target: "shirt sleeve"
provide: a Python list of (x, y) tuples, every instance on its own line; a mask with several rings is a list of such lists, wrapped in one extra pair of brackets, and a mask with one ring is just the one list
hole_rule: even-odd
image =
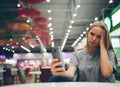
[(116, 69), (115, 58), (115, 54), (113, 50), (109, 50), (108, 53), (109, 58), (110, 62), (112, 65), (114, 69)]
[(73, 52), (72, 57), (71, 55), (69, 66), (75, 66), (75, 68), (78, 64), (78, 56), (76, 52)]

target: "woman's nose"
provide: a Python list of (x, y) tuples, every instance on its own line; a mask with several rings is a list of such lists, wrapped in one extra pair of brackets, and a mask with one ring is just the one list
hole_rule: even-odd
[(94, 37), (91, 39), (96, 40), (96, 36), (92, 36)]

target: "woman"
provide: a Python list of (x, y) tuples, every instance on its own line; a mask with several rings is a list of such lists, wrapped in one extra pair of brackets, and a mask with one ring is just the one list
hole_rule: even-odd
[[(85, 47), (83, 49), (79, 50), (78, 51), (73, 53), (73, 55), (70, 60), (69, 69), (65, 71), (64, 70), (64, 67), (56, 68), (56, 66), (58, 66), (62, 64), (63, 63), (57, 60), (59, 59), (53, 59), (51, 63), (51, 71), (54, 76), (55, 77), (50, 78), (50, 81), (57, 81), (55, 82), (64, 81), (74, 81), (72, 80), (75, 76), (77, 71), (77, 81), (95, 82), (115, 82), (115, 79), (113, 71), (114, 71), (116, 63), (116, 57), (110, 41), (109, 33), (107, 27), (105, 23), (100, 21), (95, 21), (90, 27), (87, 34), (87, 43)], [(62, 71), (63, 71), (65, 72), (59, 72)]]

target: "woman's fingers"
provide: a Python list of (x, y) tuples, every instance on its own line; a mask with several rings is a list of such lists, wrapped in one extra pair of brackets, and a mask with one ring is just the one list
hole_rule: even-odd
[(60, 75), (64, 73), (64, 71), (63, 73), (64, 67), (59, 67), (61, 68), (56, 68), (51, 70), (52, 74), (55, 75)]
[[(60, 65), (64, 64), (60, 61), (58, 60), (60, 59), (54, 59), (51, 61), (51, 65), (50, 68), (51, 66), (51, 71), (53, 75), (58, 75), (62, 74), (65, 69), (63, 68), (65, 67)], [(61, 67), (58, 67), (59, 66)]]

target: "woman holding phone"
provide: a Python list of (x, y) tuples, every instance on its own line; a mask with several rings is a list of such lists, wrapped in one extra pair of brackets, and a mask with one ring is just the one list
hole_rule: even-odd
[(84, 48), (77, 51), (73, 53), (72, 57), (70, 59), (69, 67), (65, 72), (65, 68), (63, 67), (56, 68), (56, 66), (59, 66), (63, 63), (57, 59), (53, 59), (51, 63), (51, 71), (54, 76), (53, 76), (48, 80), (51, 82), (63, 82), (76, 81), (76, 80), (73, 80), (77, 72), (77, 80), (78, 81), (85, 82), (115, 82), (115, 77), (113, 72), (114, 72), (117, 60), (111, 43), (109, 34), (108, 29), (105, 23), (101, 21), (96, 21), (90, 26), (88, 31), (87, 34), (87, 43), (85, 47)]

